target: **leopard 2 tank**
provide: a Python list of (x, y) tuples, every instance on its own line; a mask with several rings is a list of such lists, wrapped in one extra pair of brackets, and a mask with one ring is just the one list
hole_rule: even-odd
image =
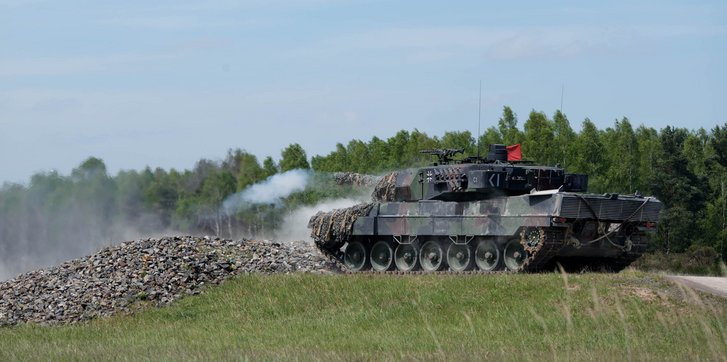
[(438, 156), (438, 161), (430, 166), (393, 172), (381, 178), (373, 193), (373, 202), (317, 214), (310, 219), (311, 235), (320, 251), (338, 260), (350, 271), (401, 272), (471, 271), (492, 272), (505, 270), (530, 272), (554, 269), (558, 264), (567, 269), (620, 271), (642, 255), (659, 218), (662, 205), (655, 197), (645, 197), (637, 192), (631, 195), (587, 193), (588, 175), (569, 173), (559, 166), (545, 166), (512, 160), (505, 145), (491, 145), (487, 158), (471, 157), (456, 161), (452, 157), (464, 150), (427, 150), (422, 152)]

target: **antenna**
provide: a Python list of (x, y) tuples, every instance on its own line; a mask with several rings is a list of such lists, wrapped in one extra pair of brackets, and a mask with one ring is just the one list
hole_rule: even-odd
[(480, 136), (481, 130), (480, 132), (481, 118), (481, 110), (482, 88), (482, 82), (480, 79), (479, 84), (479, 88), (478, 109), (478, 122), (477, 143), (477, 157), (479, 160), (480, 156)]
[(564, 84), (562, 84), (561, 98), (560, 107), (559, 109), (562, 114), (563, 112), (563, 104), (564, 88)]

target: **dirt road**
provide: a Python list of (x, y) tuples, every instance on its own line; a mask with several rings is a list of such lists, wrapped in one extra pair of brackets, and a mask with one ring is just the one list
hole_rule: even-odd
[(727, 278), (723, 277), (686, 276), (680, 276), (672, 275), (667, 277), (694, 289), (696, 289), (708, 292), (727, 298)]

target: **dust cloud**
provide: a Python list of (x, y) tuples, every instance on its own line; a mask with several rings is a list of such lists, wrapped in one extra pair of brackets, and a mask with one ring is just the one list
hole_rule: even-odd
[[(51, 173), (43, 174), (30, 182), (29, 186), (7, 185), (0, 187), (0, 281), (31, 270), (56, 265), (65, 261), (93, 253), (102, 248), (125, 241), (173, 235), (198, 234), (212, 234), (192, 226), (181, 232), (174, 227), (173, 216), (144, 203), (143, 186), (123, 183), (118, 176), (111, 180), (103, 171), (98, 174), (89, 172), (66, 177)], [(342, 186), (335, 183), (333, 174), (318, 173), (308, 170), (292, 170), (271, 177), (225, 199), (220, 208), (228, 213), (227, 220), (222, 220), (221, 224), (236, 220), (233, 211), (243, 209), (253, 213), (255, 219), (272, 226), (265, 230), (240, 227), (224, 237), (245, 238), (263, 237), (281, 241), (311, 241), (307, 225), (310, 217), (319, 211), (348, 207), (361, 202), (370, 201), (372, 187)], [(311, 192), (319, 201), (313, 206), (300, 201), (291, 204), (286, 198), (300, 191)], [(220, 215), (213, 210), (210, 214)]]
[(327, 200), (312, 206), (301, 207), (292, 211), (285, 216), (281, 227), (274, 231), (274, 235), (275, 239), (281, 241), (303, 241), (314, 242), (310, 236), (310, 231), (307, 227), (309, 221), (311, 217), (320, 211), (330, 211), (334, 209), (345, 208), (355, 205), (364, 201), (363, 199), (353, 199), (346, 198), (340, 199)]

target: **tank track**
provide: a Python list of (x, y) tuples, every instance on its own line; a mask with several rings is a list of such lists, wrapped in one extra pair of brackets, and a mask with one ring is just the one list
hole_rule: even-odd
[(602, 271), (618, 273), (630, 265), (639, 258), (646, 252), (649, 236), (642, 234), (632, 234), (631, 239), (632, 245), (629, 251), (625, 251), (615, 258), (584, 257), (566, 258), (559, 260), (555, 257), (553, 264), (556, 262), (560, 263), (566, 272), (577, 272), (590, 271), (595, 272)]
[(521, 270), (527, 272), (538, 272), (543, 270), (548, 266), (550, 261), (556, 256), (558, 252), (565, 244), (565, 232), (559, 229), (549, 228), (538, 229), (540, 236), (540, 243), (537, 247), (537, 250), (530, 250), (533, 248), (528, 245), (525, 236), (526, 230), (522, 230), (520, 243), (525, 249), (529, 251), (529, 255)]
[(565, 235), (564, 231), (557, 229), (538, 229), (540, 237), (536, 247), (528, 246), (527, 242), (521, 234), (521, 238), (520, 242), (528, 252), (528, 256), (519, 270), (512, 271), (508, 270), (486, 271), (477, 269), (462, 271), (443, 270), (439, 271), (425, 271), (421, 270), (409, 271), (392, 270), (386, 271), (365, 270), (359, 271), (352, 271), (347, 268), (343, 260), (343, 253), (339, 250), (330, 250), (317, 243), (318, 248), (324, 256), (342, 272), (346, 274), (374, 274), (397, 275), (424, 275), (435, 274), (468, 275), (497, 274), (520, 272), (536, 272), (543, 271), (561, 248), (565, 245), (564, 239)]
[(331, 263), (340, 271), (346, 273), (344, 272), (349, 272), (343, 261), (343, 253), (339, 250), (330, 250), (326, 248), (321, 246), (320, 244), (316, 243), (317, 248), (329, 261)]
[(648, 241), (648, 237), (646, 235), (636, 234), (632, 234), (631, 237), (632, 246), (629, 251), (623, 253), (618, 257), (614, 259), (611, 259), (610, 265), (605, 266), (611, 271), (618, 272), (624, 269), (643, 255), (646, 251)]

